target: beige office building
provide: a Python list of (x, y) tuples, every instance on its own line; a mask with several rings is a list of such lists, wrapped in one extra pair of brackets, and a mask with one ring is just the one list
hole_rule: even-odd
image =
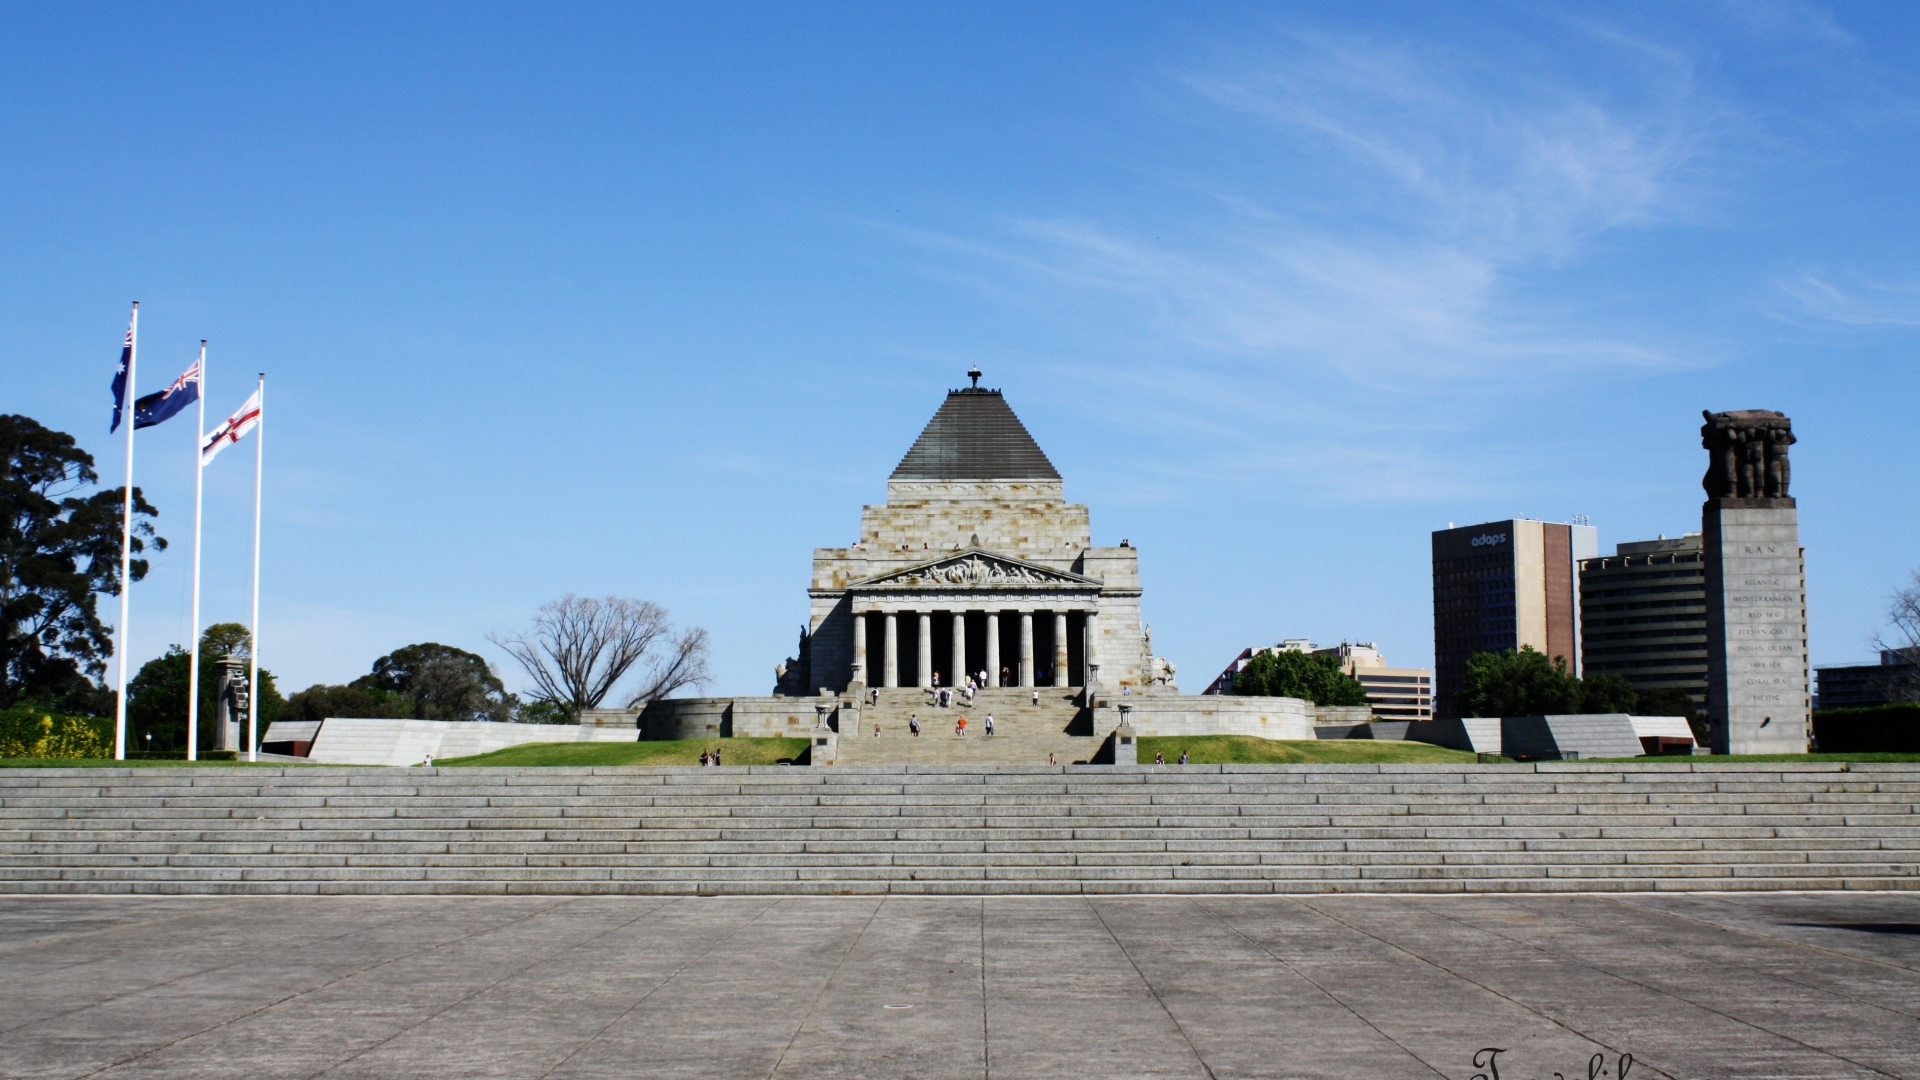
[(1430, 719), (1432, 715), (1433, 670), (1389, 667), (1373, 643), (1348, 643), (1322, 648), (1307, 639), (1286, 639), (1274, 646), (1245, 649), (1202, 693), (1207, 694), (1229, 694), (1234, 680), (1247, 662), (1257, 655), (1290, 651), (1335, 656), (1340, 660), (1343, 670), (1362, 684), (1372, 715), (1384, 719)]

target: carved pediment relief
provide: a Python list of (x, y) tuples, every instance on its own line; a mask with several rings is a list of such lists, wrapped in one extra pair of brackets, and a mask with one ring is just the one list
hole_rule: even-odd
[(1101, 583), (1096, 579), (1057, 570), (979, 548), (970, 548), (960, 552), (947, 554), (932, 560), (852, 583), (852, 587), (894, 586), (973, 587), (1098, 587)]

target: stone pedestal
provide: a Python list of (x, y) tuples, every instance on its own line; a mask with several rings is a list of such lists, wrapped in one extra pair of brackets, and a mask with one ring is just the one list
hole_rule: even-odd
[(1809, 701), (1803, 553), (1799, 542), (1795, 501), (1791, 498), (1722, 497), (1709, 500), (1703, 509), (1708, 635), (1708, 713), (1712, 723), (1712, 747), (1715, 754), (1802, 753), (1808, 751)]

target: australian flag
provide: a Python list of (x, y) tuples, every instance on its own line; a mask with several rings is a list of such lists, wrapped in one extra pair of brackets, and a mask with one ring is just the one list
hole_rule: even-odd
[(134, 331), (131, 321), (124, 342), (117, 372), (112, 383), (114, 405), (110, 433), (115, 432), (122, 420), (123, 409), (127, 401), (128, 388), (127, 383), (134, 342), (133, 337)]
[(137, 398), (134, 404), (136, 429), (154, 426), (172, 417), (199, 398), (200, 373), (198, 360), (180, 376), (167, 389)]

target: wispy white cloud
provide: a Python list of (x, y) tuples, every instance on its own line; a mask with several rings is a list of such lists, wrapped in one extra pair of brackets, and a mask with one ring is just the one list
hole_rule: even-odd
[[(1855, 272), (1837, 276), (1817, 266), (1776, 282), (1784, 302), (1774, 313), (1791, 321), (1804, 322), (1809, 319), (1824, 323), (1855, 327), (1920, 326), (1920, 285), (1877, 281)], [(1845, 285), (1837, 282), (1835, 277), (1844, 277)]]
[[(1465, 470), (1450, 437), (1510, 398), (1593, 372), (1670, 370), (1704, 361), (1619, 317), (1620, 295), (1596, 296), (1552, 286), (1606, 234), (1701, 220), (1711, 204), (1703, 174), (1729, 110), (1698, 88), (1693, 66), (1682, 53), (1615, 31), (1575, 25), (1566, 32), (1584, 65), (1556, 57), (1297, 30), (1225, 49), (1162, 77), (1159, 88), (1182, 156), (1138, 163), (1166, 197), (1144, 218), (1012, 217), (976, 235), (914, 233), (915, 239), (984, 266), (995, 296), (1081, 322), (1100, 357), (1089, 402), (1150, 401), (1156, 432), (1217, 450), (1198, 469), (1275, 470), (1306, 484), (1382, 498), (1453, 493), (1464, 483), (1501, 482), (1504, 466)], [(1603, 83), (1564, 74), (1570, 68), (1608, 72)]]

